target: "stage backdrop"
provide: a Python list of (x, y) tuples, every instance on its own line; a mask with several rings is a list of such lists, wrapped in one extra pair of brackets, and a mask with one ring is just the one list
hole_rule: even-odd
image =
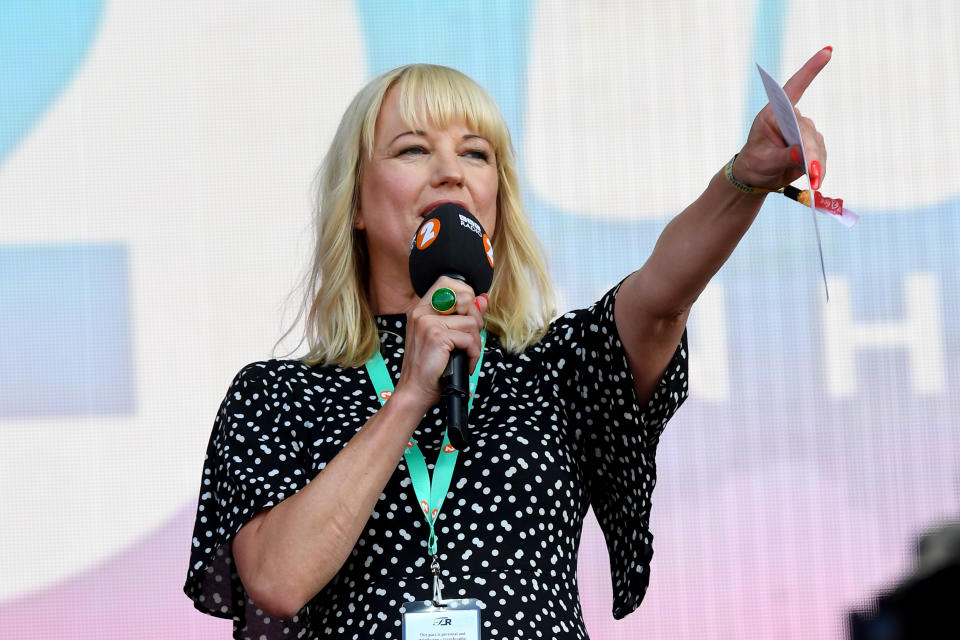
[(224, 638), (230, 623), (202, 616), (182, 594), (203, 453), (216, 409), (234, 373), (249, 361), (268, 358), (294, 307), (286, 300), (307, 259), (312, 178), (348, 99), (373, 75), (404, 62), (427, 61), (459, 67), (491, 90), (512, 126), (529, 213), (547, 248), (565, 309), (587, 304), (643, 262), (663, 227), (740, 147), (754, 112), (765, 103), (754, 63), (759, 62), (782, 82), (817, 49), (833, 44), (835, 57), (798, 106), (816, 121), (830, 146), (823, 192), (840, 197), (863, 217), (853, 230), (819, 219), (831, 301), (825, 300), (810, 213), (785, 198), (769, 197), (756, 224), (701, 298), (690, 321), (691, 398), (663, 433), (652, 519), (656, 550), (650, 591), (639, 612), (614, 623), (605, 546), (592, 520), (581, 545), (580, 592), (592, 638), (838, 638), (847, 612), (910, 572), (915, 535), (958, 514), (960, 466), (960, 176), (955, 165), (960, 142), (960, 5), (954, 2), (713, 1), (629, 2), (340, 2), (5, 0), (0, 4), (0, 623), (8, 638)]

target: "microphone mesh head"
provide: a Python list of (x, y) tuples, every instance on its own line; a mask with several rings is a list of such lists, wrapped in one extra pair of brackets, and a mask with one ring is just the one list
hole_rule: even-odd
[(409, 264), (411, 283), (418, 296), (423, 296), (441, 275), (447, 275), (462, 278), (474, 291), (476, 295), (488, 292), (492, 281), (494, 265), (491, 241), (477, 219), (462, 206), (452, 203), (445, 203), (428, 213), (412, 240)]

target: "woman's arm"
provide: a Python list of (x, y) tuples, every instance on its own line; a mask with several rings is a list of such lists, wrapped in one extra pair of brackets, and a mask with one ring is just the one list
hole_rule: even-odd
[[(730, 184), (722, 170), (714, 175), (705, 191), (664, 229), (650, 257), (642, 267), (628, 277), (618, 292), (615, 310), (617, 328), (626, 351), (640, 401), (644, 403), (651, 397), (679, 342), (692, 304), (733, 251), (758, 214), (765, 195), (743, 193)], [(746, 142), (733, 167), (733, 174), (739, 182), (756, 187), (774, 190), (786, 185), (804, 174), (798, 147), (788, 147), (781, 134), (768, 104), (755, 118)], [(825, 165), (826, 156), (823, 140), (811, 120), (798, 116), (814, 189), (818, 188)], [(832, 50), (826, 47), (813, 56), (783, 87), (794, 105), (812, 81), (829, 61)]]
[(423, 415), (423, 410), (399, 389), (378, 412), (374, 414), (349, 442), (306, 487), (273, 507), (261, 511), (239, 530), (232, 544), (232, 552), (238, 573), (250, 598), (267, 613), (280, 618), (290, 618), (330, 581), (347, 559), (369, 518), (384, 487), (395, 470), (409, 439)]
[(724, 263), (759, 212), (764, 196), (743, 194), (728, 184), (722, 173), (717, 173), (701, 196), (670, 222), (660, 236), (653, 252), (643, 267), (629, 276), (618, 291), (615, 306), (616, 325), (625, 349), (641, 405), (645, 404), (653, 394), (680, 341), (691, 306), (715, 273)]
[[(438, 380), (454, 348), (466, 350), (473, 368), (480, 354), (480, 330), (487, 301), (482, 295), (475, 304), (473, 292), (465, 283), (442, 277), (409, 314), (403, 364), (397, 385), (391, 397), (307, 486), (273, 507), (261, 511), (239, 530), (231, 546), (238, 574), (250, 598), (267, 613), (281, 619), (293, 616), (334, 577), (351, 553), (422, 416), (439, 398)], [(457, 314), (442, 317), (431, 311), (428, 300), (436, 286), (446, 286), (457, 292)]]

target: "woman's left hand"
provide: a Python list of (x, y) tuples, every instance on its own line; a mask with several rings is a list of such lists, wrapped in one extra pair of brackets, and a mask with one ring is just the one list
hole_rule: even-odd
[[(775, 190), (787, 185), (804, 174), (803, 157), (799, 145), (789, 146), (784, 139), (769, 103), (757, 115), (752, 125), (746, 142), (737, 157), (733, 167), (733, 175), (739, 182), (755, 187)], [(795, 106), (809, 85), (830, 60), (832, 51), (829, 46), (815, 53), (784, 85), (784, 91), (795, 109), (806, 154), (812, 189), (819, 189), (826, 170), (826, 151), (822, 135), (816, 129), (812, 120), (802, 116)]]

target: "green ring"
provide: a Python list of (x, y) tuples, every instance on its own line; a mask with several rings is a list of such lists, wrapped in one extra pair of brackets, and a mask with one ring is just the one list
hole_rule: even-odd
[(431, 300), (431, 306), (437, 311), (442, 313), (451, 310), (456, 304), (457, 299), (454, 291), (445, 287), (437, 289), (432, 295)]

